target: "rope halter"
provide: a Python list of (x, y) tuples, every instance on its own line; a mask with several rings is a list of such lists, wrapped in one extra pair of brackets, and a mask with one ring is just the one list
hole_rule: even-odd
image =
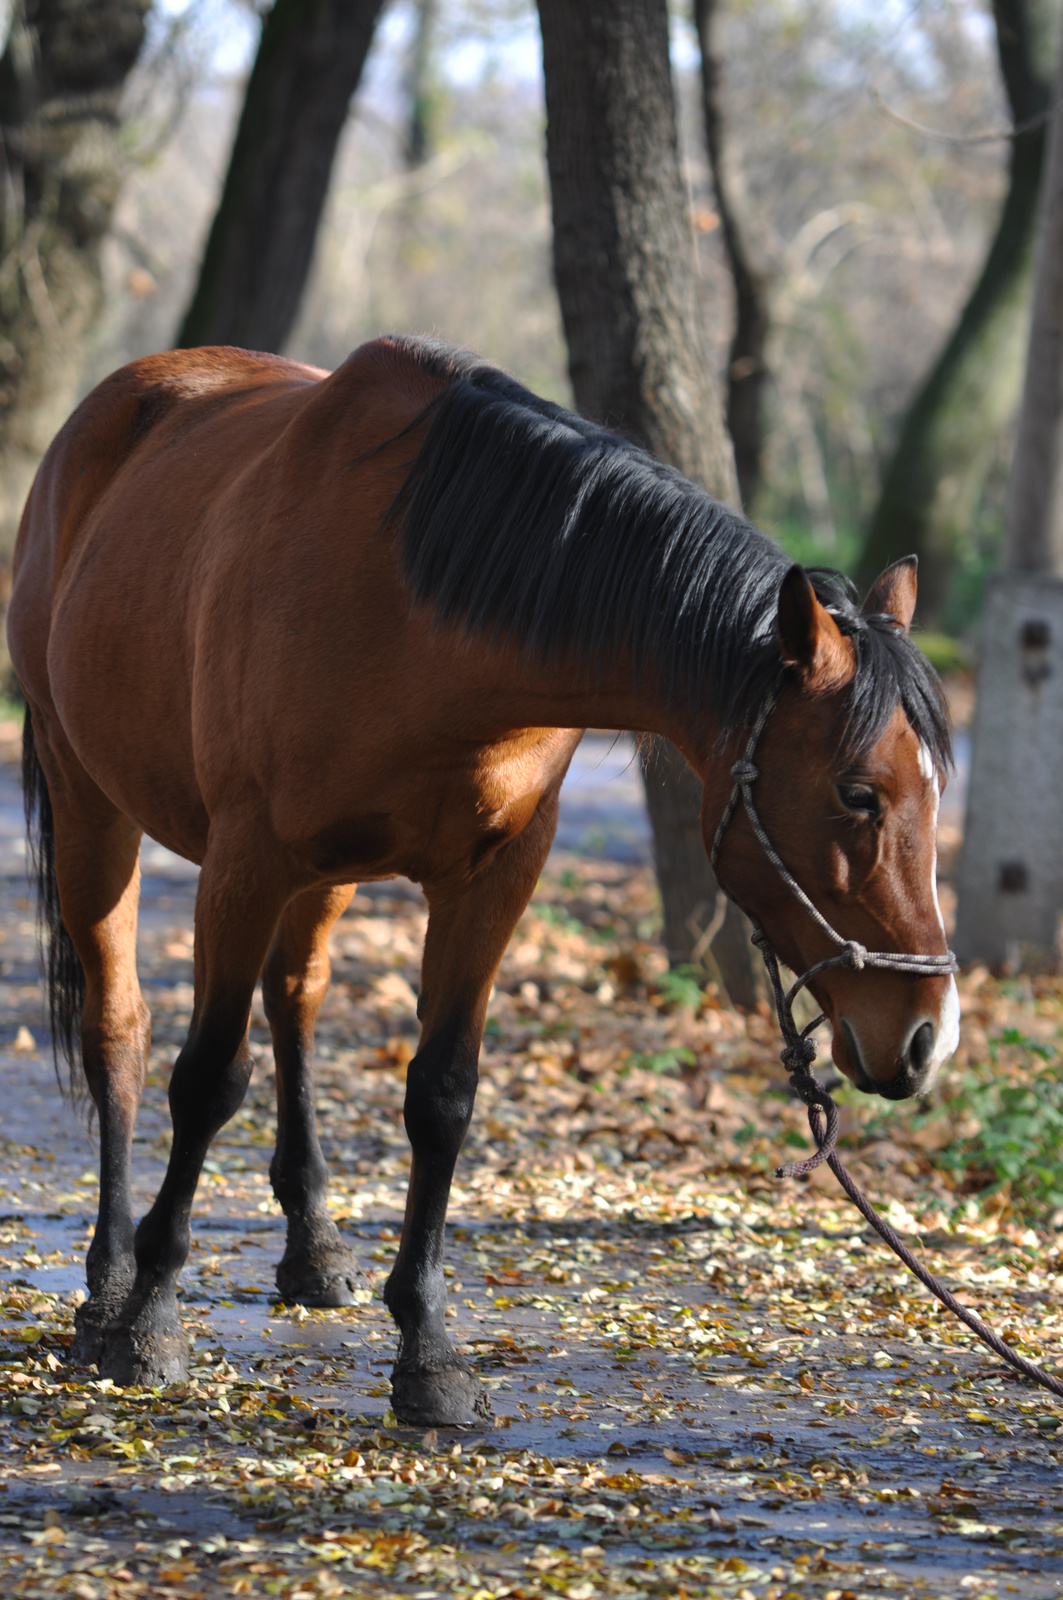
[(767, 696), (752, 727), (743, 755), (731, 768), (732, 789), (716, 830), (709, 859), (715, 873), (722, 841), (741, 801), (756, 838), (784, 884), (838, 951), (810, 967), (785, 991), (778, 957), (760, 923), (752, 918), (753, 941), (763, 957), (772, 988), (777, 1018), (785, 1043), (781, 1059), (790, 1076), (791, 1087), (808, 1108), (818, 1148), (808, 1159), (777, 1168), (777, 1177), (803, 1176), (833, 1155), (838, 1130), (838, 1110), (811, 1070), (818, 1051), (812, 1036), (827, 1015), (820, 1013), (801, 1030), (793, 1017), (793, 1003), (799, 992), (824, 970), (838, 965), (855, 971), (874, 968), (926, 977), (948, 976), (959, 971), (953, 952), (936, 955), (870, 951), (857, 941), (845, 939), (820, 912), (789, 871), (762, 825), (751, 794), (760, 772), (752, 759), (765, 727), (779, 700), (781, 682)]
[(840, 1116), (831, 1096), (811, 1072), (817, 1049), (811, 1035), (826, 1018), (822, 1013), (800, 1031), (791, 1012), (794, 999), (816, 974), (835, 965), (859, 971), (869, 967), (929, 976), (948, 976), (959, 970), (952, 951), (939, 955), (901, 954), (868, 951), (856, 941), (845, 940), (818, 911), (785, 866), (763, 828), (753, 803), (752, 788), (759, 774), (752, 757), (768, 719), (777, 704), (781, 686), (776, 686), (760, 710), (741, 760), (732, 766), (733, 788), (716, 831), (709, 857), (715, 872), (722, 840), (741, 799), (756, 837), (784, 883), (838, 949), (836, 954), (810, 967), (787, 992), (783, 990), (778, 959), (761, 925), (753, 920), (753, 941), (762, 953), (772, 986), (778, 1020), (786, 1044), (781, 1057), (790, 1075), (790, 1086), (807, 1107), (809, 1123), (817, 1148), (810, 1158), (775, 1169), (778, 1177), (803, 1176), (826, 1161), (859, 1212), (917, 1279), (985, 1344), (1021, 1374), (1063, 1399), (1063, 1382), (1014, 1350), (924, 1266), (860, 1191), (835, 1152)]

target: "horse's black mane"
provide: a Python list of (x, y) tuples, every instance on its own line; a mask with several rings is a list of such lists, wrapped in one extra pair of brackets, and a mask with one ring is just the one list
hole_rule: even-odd
[[(502, 371), (465, 352), (428, 341), (395, 341), (448, 386), (416, 421), (430, 414), (429, 429), (392, 511), (402, 528), (404, 569), (415, 600), (430, 606), (440, 621), (521, 645), (540, 660), (574, 657), (593, 671), (625, 657), (637, 674), (657, 673), (670, 700), (695, 716), (718, 718), (723, 738), (747, 729), (783, 669), (776, 629), (777, 596), (791, 561), (772, 541), (675, 471), (625, 440), (531, 393)], [(888, 616), (863, 616), (848, 578), (828, 568), (806, 568), (816, 594), (857, 646), (858, 670), (846, 699), (841, 741), (845, 757), (855, 759), (873, 744), (898, 702), (940, 766), (951, 763), (949, 721), (934, 668)]]

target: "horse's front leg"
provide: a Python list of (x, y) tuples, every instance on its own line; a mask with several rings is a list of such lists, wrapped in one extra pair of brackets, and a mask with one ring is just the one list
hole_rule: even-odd
[(275, 1278), (282, 1299), (321, 1308), (353, 1304), (356, 1289), (365, 1283), (352, 1250), (345, 1244), (327, 1209), (327, 1171), (316, 1131), (313, 1073), (314, 1022), (330, 981), (328, 942), (331, 927), (351, 902), (353, 886), (309, 890), (291, 902), (282, 916), (262, 975), (263, 999), (272, 1034), (277, 1078), (278, 1124), (276, 1149), (270, 1168), (271, 1185), (287, 1219), (287, 1244)]
[(420, 1046), (408, 1069), (404, 1114), (412, 1151), (412, 1167), (400, 1249), (383, 1295), (400, 1331), (399, 1351), (393, 1372), (393, 1406), (399, 1420), (417, 1426), (465, 1423), (486, 1406), (486, 1395), (446, 1331), (446, 1293), (442, 1262), (446, 1212), (455, 1164), (471, 1119), (478, 1076), (478, 1058), (488, 998), (499, 960), (540, 876), (556, 826), (556, 792), (543, 802), (525, 831), (501, 850), (490, 865), (460, 895), (435, 898), (426, 884), (430, 911), (422, 977)]

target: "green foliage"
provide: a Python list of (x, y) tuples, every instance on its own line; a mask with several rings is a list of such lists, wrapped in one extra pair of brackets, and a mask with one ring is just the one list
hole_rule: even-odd
[(1008, 1199), (1017, 1211), (1032, 1218), (1063, 1204), (1063, 1058), (1057, 1048), (1007, 1028), (989, 1043), (990, 1062), (968, 1070), (939, 1107), (963, 1133), (935, 1156), (935, 1163), (966, 1179), (967, 1186), (984, 1195), (1007, 1189)]
[(695, 1013), (699, 1008), (703, 997), (701, 977), (697, 968), (688, 964), (681, 964), (660, 975), (655, 984), (657, 992), (666, 1003), (678, 1009), (687, 1009)]
[(593, 934), (597, 930), (590, 930), (564, 907), (553, 903), (543, 902), (536, 905), (535, 914), (541, 921), (561, 932), (587, 937), (589, 932)]
[(625, 1076), (633, 1069), (647, 1071), (659, 1076), (677, 1074), (683, 1065), (696, 1066), (696, 1057), (690, 1049), (683, 1047), (665, 1049), (654, 1053), (633, 1053), (619, 1070), (619, 1076)]
[(858, 560), (862, 539), (860, 531), (854, 526), (838, 528), (833, 542), (828, 544), (804, 521), (792, 515), (769, 523), (768, 529), (776, 541), (793, 560), (809, 565), (828, 564), (850, 572)]
[(1012, 441), (1009, 436), (998, 441), (988, 468), (985, 482), (971, 518), (958, 545), (949, 577), (948, 588), (940, 616), (940, 625), (948, 635), (967, 637), (975, 629), (981, 613), (985, 587), (991, 575), (999, 569), (1004, 539), (1007, 489), (1011, 463)]
[(970, 654), (962, 642), (943, 633), (914, 631), (913, 640), (938, 672), (943, 675), (953, 674), (967, 669), (971, 666)]
[(1000, 1063), (1000, 1046), (1017, 1046), (1028, 1054), (1035, 1056), (1044, 1063), (1050, 1061), (1059, 1054), (1055, 1047), (1025, 1036), (1016, 1028), (1008, 1028), (989, 1042), (990, 1057), (995, 1068)]

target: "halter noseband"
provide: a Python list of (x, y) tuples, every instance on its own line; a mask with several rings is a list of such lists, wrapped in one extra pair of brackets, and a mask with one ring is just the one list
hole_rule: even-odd
[(807, 969), (788, 991), (784, 990), (778, 958), (761, 924), (752, 917), (753, 943), (760, 949), (771, 983), (779, 1025), (786, 1044), (781, 1057), (795, 1092), (809, 1108), (818, 1107), (828, 1115), (824, 1138), (811, 1158), (778, 1169), (778, 1176), (799, 1176), (813, 1170), (831, 1155), (837, 1138), (838, 1111), (810, 1069), (818, 1051), (811, 1036), (827, 1016), (822, 1012), (800, 1030), (791, 1010), (796, 996), (820, 972), (837, 965), (859, 971), (870, 967), (925, 976), (947, 976), (959, 971), (953, 952), (937, 955), (868, 951), (860, 942), (844, 939), (819, 911), (788, 870), (765, 831), (753, 803), (752, 788), (760, 773), (752, 758), (770, 715), (778, 704), (781, 683), (769, 692), (755, 721), (741, 759), (732, 766), (733, 787), (717, 827), (709, 857), (715, 873), (722, 841), (741, 800), (756, 838), (785, 885), (819, 927), (838, 948), (838, 952)]

